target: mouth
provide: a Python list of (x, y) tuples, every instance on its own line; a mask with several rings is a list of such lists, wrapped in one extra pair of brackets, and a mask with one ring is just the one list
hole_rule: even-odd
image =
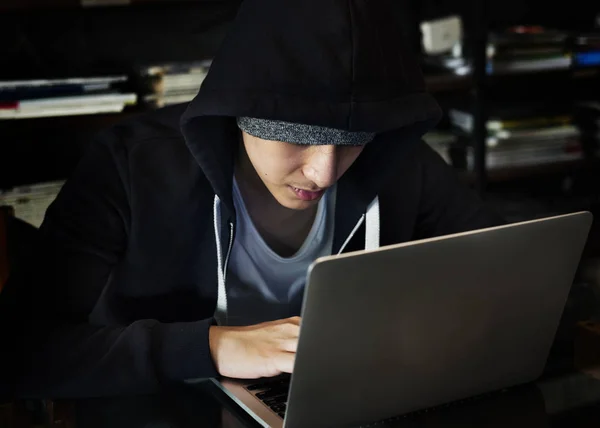
[(317, 200), (321, 198), (325, 192), (325, 189), (321, 189), (316, 191), (311, 191), (303, 189), (298, 188), (293, 186), (289, 186), (294, 192), (298, 198), (304, 201), (312, 201)]

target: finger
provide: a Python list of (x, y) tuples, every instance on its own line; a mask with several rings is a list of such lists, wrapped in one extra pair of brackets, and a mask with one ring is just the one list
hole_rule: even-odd
[(301, 317), (295, 316), (297, 317), (292, 317), (287, 319), (288, 322), (294, 324), (298, 326), (300, 326), (301, 321)]
[(279, 326), (291, 323), (290, 319), (288, 318), (284, 319), (280, 319), (267, 322), (259, 325), (264, 325)]
[(296, 353), (297, 351), (298, 344), (298, 340), (299, 339), (295, 338), (294, 339), (290, 339), (282, 340), (279, 346), (280, 350), (292, 353)]
[(295, 353), (285, 352), (277, 354), (275, 364), (277, 370), (283, 373), (292, 373), (295, 359)]
[(299, 336), (300, 331), (300, 327), (298, 325), (290, 323), (287, 323), (280, 326), (280, 330), (283, 335), (287, 338), (296, 338), (296, 340)]

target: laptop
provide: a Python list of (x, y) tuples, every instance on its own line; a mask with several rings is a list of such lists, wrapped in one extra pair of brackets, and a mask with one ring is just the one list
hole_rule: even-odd
[(593, 219), (591, 212), (578, 212), (507, 225), (318, 259), (308, 269), (299, 340), (293, 374), (269, 379), (243, 380), (217, 378), (212, 381), (262, 426), (280, 428), (356, 427), (535, 381), (542, 375), (577, 270)]

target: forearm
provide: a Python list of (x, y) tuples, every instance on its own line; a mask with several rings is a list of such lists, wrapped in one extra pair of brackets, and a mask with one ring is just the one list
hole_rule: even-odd
[(38, 320), (23, 327), (19, 348), (21, 365), (16, 395), (29, 398), (44, 397), (78, 397), (101, 396), (131, 393), (150, 393), (157, 390), (163, 382), (182, 382), (189, 379), (208, 378), (217, 375), (210, 354), (208, 334), (212, 319), (186, 323), (163, 324), (153, 320), (142, 320), (125, 327), (99, 327), (88, 324), (72, 325)]

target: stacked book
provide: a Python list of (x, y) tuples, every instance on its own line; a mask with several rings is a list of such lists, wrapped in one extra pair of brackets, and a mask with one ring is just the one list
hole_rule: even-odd
[[(489, 34), (486, 52), (487, 59), (486, 66), (486, 74), (495, 75), (530, 72), (546, 70), (566, 70), (570, 68), (573, 62), (573, 56), (569, 44), (569, 35), (565, 32), (537, 27), (516, 26), (500, 32), (493, 32)], [(458, 75), (466, 75), (472, 73), (472, 60), (464, 55), (464, 47), (458, 44), (452, 51), (439, 55), (425, 55), (423, 59), (426, 66), (451, 72)]]
[(185, 103), (191, 101), (197, 94), (207, 74), (212, 61), (207, 61), (175, 63), (169, 63), (165, 64), (140, 67), (137, 72), (139, 83), (141, 99), (148, 107), (158, 108), (174, 104)]
[[(578, 160), (583, 158), (584, 153), (581, 141), (581, 130), (574, 121), (573, 115), (566, 111), (555, 110), (551, 111), (522, 109), (514, 112), (507, 111), (492, 115), (486, 123), (487, 132), (486, 147), (486, 165), (488, 169), (511, 167), (530, 166)], [(467, 111), (455, 109), (450, 109), (449, 114), (451, 123), (462, 132), (470, 135), (473, 130), (473, 116)], [(474, 147), (468, 146), (466, 152), (466, 164), (468, 169), (474, 169)]]
[(600, 34), (590, 34), (586, 35), (580, 35), (575, 37), (573, 45), (573, 65), (577, 68), (600, 67)]
[(117, 113), (123, 111), (126, 106), (135, 104), (138, 96), (134, 93), (125, 93), (119, 89), (122, 84), (127, 81), (127, 76), (105, 76), (103, 77), (91, 77), (55, 79), (0, 81), (0, 119), (18, 119), (110, 113)]
[(435, 151), (443, 158), (445, 162), (451, 165), (453, 164), (452, 155), (452, 149), (458, 140), (458, 136), (450, 130), (435, 129), (426, 133), (423, 137), (423, 140)]
[(494, 74), (517, 73), (545, 70), (559, 70), (570, 69), (572, 62), (572, 55), (568, 48), (568, 34), (561, 31), (539, 27), (517, 26), (502, 32), (494, 32), (489, 35), (489, 41), (487, 49), (487, 74)]

